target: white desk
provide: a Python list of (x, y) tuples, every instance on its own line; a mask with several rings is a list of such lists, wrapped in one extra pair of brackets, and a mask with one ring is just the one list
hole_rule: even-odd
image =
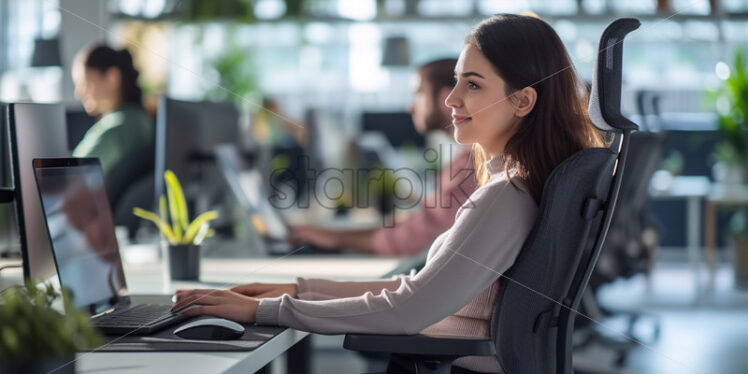
[[(292, 282), (297, 277), (321, 277), (344, 280), (378, 279), (401, 265), (401, 260), (393, 258), (376, 258), (324, 256), (307, 257), (296, 256), (285, 258), (202, 259), (201, 267), (201, 280), (212, 284), (184, 282), (164, 282), (161, 264), (155, 262), (135, 264), (125, 263), (126, 278), (131, 293), (156, 293), (166, 288), (172, 292), (178, 288), (227, 286), (239, 283), (258, 282)], [(77, 369), (78, 373), (179, 373), (249, 373), (259, 370), (309, 334), (291, 329), (287, 329), (282, 333), (276, 336), (255, 350), (246, 352), (120, 352), (112, 353), (106, 352), (84, 353), (78, 354)]]
[(707, 260), (709, 268), (708, 290), (714, 290), (717, 259), (717, 209), (719, 206), (742, 207), (748, 206), (748, 185), (729, 185), (718, 183), (714, 183), (709, 194), (706, 199), (705, 224), (705, 243)]
[(81, 353), (77, 355), (77, 362), (76, 373), (96, 373), (119, 374), (152, 373), (240, 373), (245, 374), (257, 371), (279, 356), (309, 334), (291, 329), (287, 329), (253, 351), (243, 352), (150, 352), (146, 353), (136, 352), (107, 352)]
[(685, 199), (687, 202), (686, 226), (687, 232), (687, 252), (695, 275), (696, 293), (696, 300), (700, 302), (702, 286), (701, 273), (702, 256), (700, 252), (702, 247), (700, 234), (701, 205), (702, 200), (709, 195), (711, 188), (711, 184), (708, 177), (702, 176), (677, 176), (672, 178), (672, 182), (659, 187), (654, 179), (650, 185), (649, 193), (650, 197), (657, 199)]

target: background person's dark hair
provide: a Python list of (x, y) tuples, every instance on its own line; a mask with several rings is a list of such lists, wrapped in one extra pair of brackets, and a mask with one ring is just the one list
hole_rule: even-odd
[(419, 71), (425, 79), (431, 84), (433, 98), (437, 98), (438, 93), (441, 89), (446, 87), (451, 90), (455, 86), (454, 69), (457, 62), (457, 58), (445, 58), (427, 62), (419, 68)]
[(117, 68), (121, 76), (121, 96), (122, 104), (126, 103), (135, 104), (142, 107), (142, 92), (137, 82), (139, 73), (135, 68), (133, 64), (133, 58), (127, 49), (115, 50), (108, 46), (102, 44), (89, 47), (84, 56), (84, 66), (88, 69), (95, 69), (104, 74), (109, 68)]
[[(513, 99), (511, 94), (526, 87), (533, 87), (537, 93), (537, 100), (531, 112), (521, 119), (516, 131), (504, 147), (505, 170), (516, 169), (516, 174), (528, 188), (534, 199), (539, 202), (546, 179), (556, 166), (581, 149), (604, 145), (602, 134), (592, 125), (587, 112), (587, 90), (578, 75), (561, 40), (551, 26), (540, 18), (509, 14), (497, 14), (478, 24), (468, 35), (466, 42), (478, 47), (495, 68), (497, 73), (506, 83), (506, 91), (509, 101)], [(476, 173), (480, 184), (484, 184), (488, 177), (484, 163), (486, 156), (482, 149), (475, 146)]]

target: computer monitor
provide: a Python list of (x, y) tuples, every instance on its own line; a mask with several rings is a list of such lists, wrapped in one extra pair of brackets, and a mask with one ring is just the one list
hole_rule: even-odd
[(0, 255), (5, 256), (7, 252), (11, 252), (18, 251), (17, 244), (17, 232), (15, 222), (15, 214), (12, 204), (13, 200), (14, 184), (12, 178), (12, 173), (9, 138), (10, 138), (7, 117), (6, 105), (0, 102)]
[[(0, 103), (0, 188), (13, 188), (12, 171), (10, 153), (10, 137), (7, 116), (7, 105), (3, 103)], [(0, 203), (10, 202), (4, 199), (0, 196)]]
[(67, 109), (65, 115), (67, 130), (67, 138), (68, 144), (71, 148), (71, 151), (78, 145), (85, 135), (88, 130), (96, 123), (96, 117), (88, 115), (82, 108), (78, 109)]
[(45, 158), (32, 160), (38, 189), (37, 193), (41, 198), (47, 233), (52, 245), (53, 254), (61, 285), (70, 292), (74, 305), (78, 308), (107, 303), (114, 299), (127, 295), (124, 273), (114, 230), (114, 223), (100, 163), (97, 158)]
[(224, 144), (216, 147), (215, 152), (217, 162), (224, 178), (236, 200), (244, 211), (256, 232), (265, 239), (272, 242), (287, 242), (289, 234), (283, 218), (273, 205), (268, 201), (268, 194), (264, 186), (265, 182), (263, 175), (259, 170), (249, 168), (246, 161), (242, 157), (235, 145)]
[(70, 154), (68, 150), (64, 108), (62, 104), (12, 103), (7, 106), (8, 123), (10, 130), (10, 145), (15, 192), (14, 196), (24, 267), (24, 276), (41, 282), (57, 275), (50, 242), (44, 220), (43, 212), (35, 182), (32, 162), (33, 158), (48, 157), (66, 157)]
[(199, 194), (209, 201), (217, 193), (214, 181), (223, 179), (214, 164), (213, 155), (213, 148), (222, 143), (239, 144), (239, 112), (232, 102), (197, 102), (176, 100), (164, 97), (161, 101), (157, 117), (156, 134), (155, 196), (163, 195), (164, 187), (163, 172), (168, 169), (175, 173), (185, 188), (185, 193), (188, 199), (195, 199)]
[(373, 131), (382, 132), (385, 136), (394, 147), (400, 147), (410, 145), (421, 148), (425, 147), (425, 137), (417, 132), (414, 125), (410, 114), (406, 112), (364, 112), (362, 115), (362, 132)]

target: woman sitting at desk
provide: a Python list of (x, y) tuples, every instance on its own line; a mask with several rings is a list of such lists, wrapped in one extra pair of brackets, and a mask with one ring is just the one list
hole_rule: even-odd
[(138, 71), (134, 68), (131, 54), (125, 49), (117, 51), (105, 45), (96, 45), (80, 51), (74, 59), (72, 75), (75, 85), (75, 95), (81, 101), (86, 112), (90, 115), (99, 117), (98, 121), (88, 130), (73, 152), (73, 157), (99, 157), (105, 177), (113, 168), (128, 157), (135, 156), (153, 142), (154, 130), (143, 108), (141, 100), (141, 89), (137, 86)]
[[(175, 311), (193, 303), (202, 305), (184, 313), (190, 315), (209, 314), (244, 322), (288, 326), (296, 329), (327, 334), (358, 333), (400, 334), (434, 333), (452, 335), (488, 337), (490, 316), (498, 286), (502, 274), (511, 267), (534, 223), (545, 180), (558, 164), (581, 149), (603, 145), (602, 136), (592, 125), (587, 115), (583, 83), (579, 78), (561, 41), (550, 25), (540, 19), (516, 15), (496, 15), (480, 23), (470, 32), (455, 68), (456, 85), (445, 101), (452, 110), (455, 140), (462, 144), (473, 143), (477, 177), (481, 185), (461, 208), (452, 227), (437, 238), (430, 248), (426, 265), (418, 274), (391, 280), (352, 282), (300, 279), (294, 284), (254, 284), (237, 286), (227, 290), (198, 290), (178, 291)], [(456, 367), (480, 372), (497, 372), (501, 370), (495, 356), (460, 358), (453, 363)]]

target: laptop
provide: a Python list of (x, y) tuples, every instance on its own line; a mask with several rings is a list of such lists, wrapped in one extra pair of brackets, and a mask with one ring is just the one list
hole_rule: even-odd
[(179, 313), (171, 313), (171, 295), (129, 295), (126, 283), (120, 254), (115, 235), (113, 217), (105, 187), (103, 173), (98, 158), (51, 158), (33, 160), (34, 173), (61, 286), (69, 291), (74, 306), (91, 314), (93, 325), (108, 335), (146, 335), (189, 318)]
[(287, 225), (282, 216), (268, 200), (263, 177), (259, 170), (247, 168), (246, 163), (234, 144), (221, 144), (214, 149), (215, 157), (222, 174), (238, 203), (249, 219), (250, 223), (256, 232), (263, 238), (268, 254), (281, 255), (292, 253), (297, 254), (333, 254), (340, 253), (340, 250), (326, 250), (307, 244), (297, 248), (291, 246), (288, 239), (289, 235)]

